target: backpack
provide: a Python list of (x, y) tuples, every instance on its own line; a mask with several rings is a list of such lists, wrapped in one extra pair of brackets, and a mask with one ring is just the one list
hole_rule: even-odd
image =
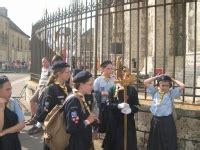
[(71, 94), (66, 100), (63, 105), (56, 105), (47, 115), (44, 121), (44, 125), (45, 129), (44, 134), (45, 144), (47, 144), (50, 149), (53, 150), (63, 150), (68, 146), (69, 142), (70, 134), (67, 133), (65, 129), (64, 111), (64, 106), (65, 104), (70, 98), (75, 96), (76, 97), (80, 100), (80, 98), (74, 94)]

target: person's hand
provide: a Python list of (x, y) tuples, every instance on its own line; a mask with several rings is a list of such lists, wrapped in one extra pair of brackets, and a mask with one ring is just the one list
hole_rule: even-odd
[(93, 123), (94, 121), (98, 121), (98, 119), (95, 114), (91, 113), (87, 118), (86, 120), (89, 121), (89, 124)]
[(124, 114), (130, 114), (131, 112), (131, 108), (129, 107), (130, 108), (125, 108), (121, 109), (121, 112)]
[(102, 91), (101, 94), (103, 96), (108, 96), (108, 92), (104, 91)]
[(6, 134), (5, 130), (1, 130), (3, 131), (0, 131), (0, 137), (1, 137), (5, 135), (6, 135)]
[(95, 130), (93, 130), (92, 135), (92, 140), (98, 140), (98, 132)]
[(129, 104), (124, 102), (123, 103), (119, 103), (117, 107), (118, 107), (118, 109), (130, 108)]

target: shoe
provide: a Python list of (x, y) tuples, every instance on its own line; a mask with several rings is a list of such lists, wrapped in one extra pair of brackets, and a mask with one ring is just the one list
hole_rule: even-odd
[(30, 126), (28, 125), (33, 125), (37, 123), (37, 120), (34, 118), (32, 118), (26, 122), (25, 125)]
[(31, 129), (28, 130), (28, 134), (31, 135), (37, 134), (38, 133), (43, 132), (43, 131), (42, 127), (38, 128), (38, 127), (34, 125)]

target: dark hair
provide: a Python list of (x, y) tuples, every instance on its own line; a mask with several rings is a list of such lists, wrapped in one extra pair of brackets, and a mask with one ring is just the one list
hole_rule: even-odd
[(163, 75), (157, 79), (157, 86), (159, 86), (159, 84), (161, 81), (168, 82), (169, 82), (171, 88), (172, 86), (172, 81), (171, 77), (170, 77), (166, 75)]
[[(77, 89), (80, 87), (80, 83), (74, 83), (74, 88)], [(82, 82), (81, 83), (85, 84), (86, 83), (90, 80), (90, 78)]]
[(4, 83), (9, 82), (9, 80), (7, 76), (3, 75), (1, 75), (0, 78), (0, 88), (2, 88)]
[(103, 61), (100, 66), (102, 68), (106, 68), (107, 66), (108, 65), (113, 63), (109, 60), (105, 60), (107, 61)]
[(59, 55), (55, 54), (57, 55), (54, 55), (51, 61), (52, 64), (56, 62), (57, 61), (63, 61), (63, 58)]

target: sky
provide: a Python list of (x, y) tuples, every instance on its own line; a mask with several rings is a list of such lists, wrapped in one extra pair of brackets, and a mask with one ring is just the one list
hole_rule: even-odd
[(53, 12), (57, 10), (58, 10), (59, 6), (61, 8), (63, 8), (69, 4), (70, 0), (0, 0), (0, 7), (6, 7), (8, 11), (8, 16), (24, 33), (30, 36), (31, 36), (31, 32), (32, 24), (33, 24), (39, 20), (41, 19), (44, 14), (46, 9), (47, 9), (48, 12)]

